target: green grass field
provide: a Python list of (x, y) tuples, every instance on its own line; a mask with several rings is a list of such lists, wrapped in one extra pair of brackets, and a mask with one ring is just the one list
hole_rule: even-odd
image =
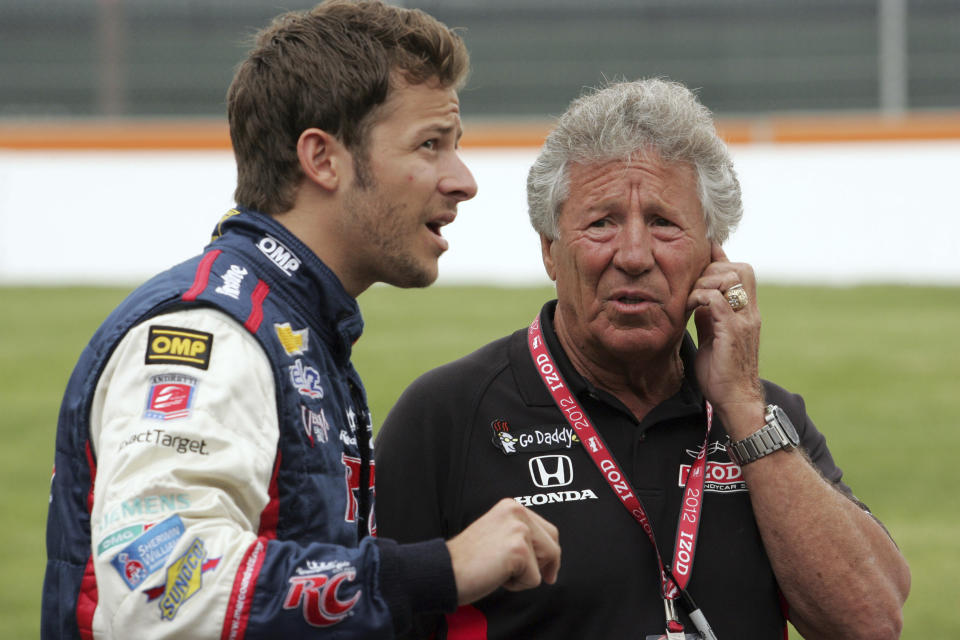
[[(856, 493), (885, 523), (911, 563), (914, 585), (905, 609), (904, 639), (960, 639), (960, 505), (954, 473), (960, 453), (960, 337), (960, 288), (877, 287), (831, 288), (766, 286), (759, 293), (764, 320), (760, 373), (805, 396), (809, 409)], [(0, 288), (0, 430), (0, 488), (4, 513), (0, 544), (0, 616), (3, 638), (33, 638), (38, 636), (40, 592), (45, 559), (44, 532), (56, 419), (61, 395), (77, 356), (92, 332), (127, 290), (95, 288)], [(551, 293), (549, 289), (439, 288), (411, 292), (376, 286), (360, 298), (368, 330), (356, 346), (354, 361), (366, 383), (375, 420), (382, 419), (406, 384), (422, 372), (528, 323)]]

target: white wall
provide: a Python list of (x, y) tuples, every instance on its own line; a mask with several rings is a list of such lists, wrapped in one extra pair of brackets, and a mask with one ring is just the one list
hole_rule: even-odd
[[(830, 283), (889, 282), (960, 284), (960, 207), (954, 194), (960, 168), (960, 141), (941, 142), (734, 146), (733, 153), (743, 187), (745, 210), (744, 220), (725, 248), (732, 260), (752, 262), (761, 281)], [(0, 152), (0, 283), (134, 283), (201, 250), (221, 214), (231, 207), (235, 173), (230, 152)], [(441, 282), (546, 283), (539, 257), (539, 243), (526, 218), (524, 180), (536, 150), (470, 150), (463, 153), (481, 188), (477, 198), (461, 206), (457, 221), (443, 230), (452, 247), (441, 260)]]

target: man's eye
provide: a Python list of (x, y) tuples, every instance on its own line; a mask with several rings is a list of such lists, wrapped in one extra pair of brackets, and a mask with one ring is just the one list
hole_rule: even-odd
[(602, 228), (608, 226), (609, 222), (608, 218), (601, 218), (590, 223), (589, 227), (596, 228)]
[(436, 139), (431, 139), (422, 143), (421, 147), (431, 150), (435, 150), (437, 148), (438, 144)]
[(675, 226), (673, 222), (664, 218), (660, 217), (656, 217), (653, 221), (653, 225), (662, 227), (671, 226)]

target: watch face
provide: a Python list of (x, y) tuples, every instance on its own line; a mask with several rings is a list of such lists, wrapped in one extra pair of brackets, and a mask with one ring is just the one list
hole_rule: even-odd
[(793, 424), (785, 412), (780, 407), (776, 406), (774, 408), (774, 417), (780, 425), (789, 440), (793, 446), (798, 446), (800, 441), (799, 436)]

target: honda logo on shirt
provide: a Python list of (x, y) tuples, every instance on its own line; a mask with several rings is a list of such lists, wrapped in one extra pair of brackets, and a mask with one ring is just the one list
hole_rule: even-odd
[(541, 488), (549, 488), (566, 486), (572, 483), (573, 479), (572, 463), (569, 457), (565, 455), (545, 455), (532, 458), (528, 462), (532, 480), (535, 486)]

